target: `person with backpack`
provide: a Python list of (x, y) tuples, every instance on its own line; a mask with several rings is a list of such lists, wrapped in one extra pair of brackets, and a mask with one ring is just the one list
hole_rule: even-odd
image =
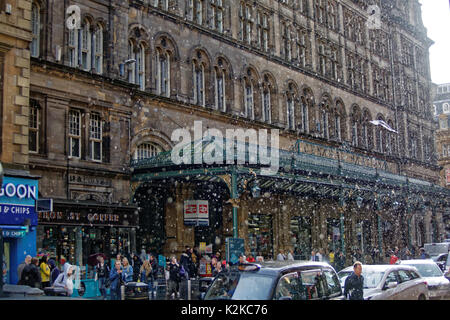
[(107, 294), (106, 289), (109, 285), (110, 268), (109, 267), (107, 263), (105, 263), (103, 256), (98, 256), (97, 259), (98, 263), (95, 267), (95, 281), (98, 281), (98, 284), (99, 290), (104, 300), (108, 299), (107, 298)]

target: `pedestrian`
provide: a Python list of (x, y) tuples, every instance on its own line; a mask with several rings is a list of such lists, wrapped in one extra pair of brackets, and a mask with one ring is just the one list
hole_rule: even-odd
[(334, 264), (335, 258), (335, 254), (333, 249), (331, 249), (328, 255), (329, 264), (333, 266), (336, 264)]
[(149, 281), (149, 291), (151, 292), (151, 296), (153, 299), (156, 295), (156, 291), (155, 282), (158, 278), (158, 267), (159, 269), (158, 263), (156, 259), (153, 255), (154, 254), (150, 254), (149, 262), (151, 266), (152, 270)]
[(40, 271), (38, 266), (40, 261), (36, 258), (32, 258), (30, 264), (24, 267), (22, 274), (21, 282), (23, 285), (27, 285), (34, 288), (40, 288), (41, 284), (41, 276)]
[(100, 255), (96, 257), (98, 262), (95, 267), (95, 281), (98, 281), (98, 287), (101, 294), (104, 300), (108, 299), (107, 298), (107, 287), (109, 284), (110, 268), (106, 262), (105, 264), (104, 257)]
[(315, 250), (313, 250), (312, 249), (311, 254), (310, 260), (313, 261), (319, 261), (319, 257)]
[(420, 248), (419, 253), (419, 259), (429, 259), (430, 257), (426, 252), (424, 248)]
[(54, 259), (49, 259), (48, 263), (51, 271), (50, 276), (50, 286), (54, 286), (53, 285), (57, 277), (59, 276), (60, 272), (59, 268), (57, 267), (56, 262)]
[(136, 282), (138, 281), (140, 275), (138, 271), (141, 269), (142, 262), (138, 256), (134, 254), (132, 258), (132, 267), (135, 271), (133, 274), (133, 281)]
[(212, 272), (213, 277), (215, 277), (221, 272), (222, 272), (223, 268), (222, 270), (222, 263), (221, 261), (217, 261), (214, 268), (213, 273)]
[(50, 286), (50, 268), (47, 262), (48, 258), (48, 256), (44, 254), (40, 260), (40, 266), (41, 280), (42, 288), (45, 288)]
[(198, 256), (199, 258), (198, 253), (196, 250), (196, 248), (192, 248), (194, 249), (191, 249), (191, 253), (192, 267), (192, 276), (190, 277), (196, 278), (198, 274), (199, 261)]
[(239, 259), (238, 264), (245, 264), (246, 262), (246, 256), (242, 254), (239, 256)]
[(291, 250), (288, 251), (287, 260), (290, 261), (294, 261), (293, 251)]
[(187, 274), (188, 279), (193, 272), (190, 270), (192, 267), (192, 254), (191, 250), (189, 246), (186, 246), (185, 248), (185, 252), (183, 252), (180, 258), (180, 265), (183, 266), (184, 269)]
[(277, 257), (277, 261), (285, 261), (286, 259), (285, 254), (284, 256), (284, 251), (281, 249), (280, 249), (278, 254)]
[(144, 283), (149, 284), (150, 280), (151, 280), (152, 268), (150, 263), (149, 260), (145, 260), (142, 264), (139, 271), (139, 280)]
[(61, 272), (57, 279), (55, 281), (53, 285), (53, 287), (57, 287), (62, 288), (65, 290), (65, 294), (70, 297), (73, 293), (73, 280), (75, 272), (75, 267), (66, 262), (64, 265), (64, 272)]
[(247, 258), (246, 261), (250, 263), (252, 263), (256, 262), (256, 261), (252, 254), (250, 253)]
[(353, 273), (346, 278), (344, 286), (344, 297), (349, 300), (363, 300), (363, 287), (364, 279), (362, 275), (362, 262), (356, 261), (353, 266)]
[(259, 264), (260, 263), (264, 262), (264, 257), (263, 257), (261, 252), (259, 252), (256, 258), (256, 260)]
[(114, 266), (110, 273), (109, 280), (110, 278), (110, 294), (111, 300), (121, 300), (121, 287), (125, 282), (125, 276), (123, 272), (121, 263), (120, 259), (116, 259)]
[(339, 250), (335, 258), (335, 268), (336, 272), (338, 272), (343, 269), (344, 269), (345, 265), (345, 258), (343, 252)]
[(316, 261), (322, 262), (323, 260), (323, 249), (319, 249), (319, 250), (316, 254)]
[(170, 263), (167, 265), (166, 270), (167, 270), (169, 274), (168, 285), (167, 296), (170, 300), (173, 294), (176, 300), (179, 296), (179, 285), (181, 281), (181, 266), (177, 261), (176, 257), (172, 255)]
[[(395, 252), (391, 251), (390, 260), (389, 259), (389, 264), (395, 264), (399, 259), (397, 255), (396, 256)], [(398, 250), (397, 251), (398, 253)]]
[[(132, 282), (133, 280), (133, 268), (129, 263), (128, 258), (124, 257), (122, 259), (123, 274), (125, 282), (125, 283)], [(138, 272), (138, 270), (135, 271)]]
[(18, 267), (17, 271), (18, 277), (18, 284), (20, 285), (22, 284), (21, 281), (23, 269), (25, 268), (25, 266), (30, 264), (31, 262), (32, 257), (29, 255), (27, 255), (24, 260)]

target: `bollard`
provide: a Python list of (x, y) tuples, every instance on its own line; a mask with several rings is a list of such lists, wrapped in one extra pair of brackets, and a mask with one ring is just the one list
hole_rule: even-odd
[(188, 291), (187, 300), (191, 300), (191, 281), (192, 280), (188, 279), (187, 289)]

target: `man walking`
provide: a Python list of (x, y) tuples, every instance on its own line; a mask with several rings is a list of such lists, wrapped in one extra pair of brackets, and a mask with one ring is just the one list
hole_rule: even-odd
[(95, 276), (95, 281), (99, 280), (98, 281), (98, 284), (99, 290), (104, 300), (108, 299), (107, 298), (106, 279), (109, 279), (110, 275), (110, 269), (107, 263), (105, 263), (103, 256), (98, 256), (97, 259), (98, 262), (95, 268), (96, 273)]
[(18, 266), (18, 270), (17, 270), (19, 282), (18, 284), (21, 284), (22, 274), (24, 268), (31, 263), (31, 261), (32, 257), (29, 255), (27, 255), (24, 261)]
[(353, 273), (345, 279), (344, 290), (344, 295), (346, 299), (351, 300), (363, 300), (363, 285), (364, 279), (362, 275), (361, 276), (362, 270), (362, 262), (356, 261), (353, 266)]

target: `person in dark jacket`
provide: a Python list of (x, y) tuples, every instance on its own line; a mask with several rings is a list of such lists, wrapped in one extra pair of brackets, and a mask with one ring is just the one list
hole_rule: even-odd
[(139, 256), (138, 256), (135, 254), (133, 254), (132, 261), (132, 267), (134, 271), (133, 274), (133, 281), (136, 282), (138, 281), (140, 275), (139, 272), (141, 268), (143, 261), (140, 260)]
[(125, 275), (126, 274), (122, 273), (122, 268), (120, 260), (116, 260), (115, 263), (114, 268), (111, 270), (109, 278), (110, 280), (110, 292), (111, 300), (121, 300), (121, 287), (125, 282)]
[(96, 282), (98, 279), (98, 285), (100, 293), (102, 294), (103, 300), (106, 300), (107, 296), (106, 283), (106, 279), (108, 279), (110, 275), (110, 269), (107, 263), (105, 263), (103, 256), (98, 256), (97, 258), (98, 262), (96, 266), (95, 267), (95, 271), (96, 273), (95, 278)]
[(38, 265), (40, 261), (36, 258), (32, 258), (30, 264), (24, 267), (22, 274), (22, 277), (21, 282), (23, 285), (27, 285), (31, 287), (38, 288), (40, 288), (41, 284), (41, 279), (40, 270)]
[(173, 293), (176, 299), (179, 297), (179, 285), (181, 281), (181, 276), (180, 272), (181, 268), (181, 265), (177, 263), (177, 261), (175, 257), (171, 257), (171, 262), (167, 265), (166, 270), (170, 271), (169, 272), (168, 288), (167, 293), (167, 298), (168, 296), (169, 300)]
[(56, 264), (55, 260), (54, 259), (50, 259), (48, 262), (51, 271), (50, 276), (50, 285), (52, 286), (55, 281), (59, 275), (61, 271), (59, 269)]
[(157, 280), (158, 276), (158, 269), (159, 267), (158, 262), (154, 256), (152, 255), (154, 254), (150, 254), (149, 262), (151, 266), (152, 271), (149, 277), (149, 283), (148, 281), (149, 286), (149, 290), (151, 294), (151, 297), (154, 298), (156, 297), (156, 292), (155, 281)]
[(187, 245), (186, 247), (186, 251), (183, 253), (182, 254), (180, 258), (180, 265), (183, 266), (188, 278), (193, 274), (192, 270), (192, 261), (191, 250)]
[(345, 265), (345, 257), (342, 251), (338, 250), (337, 251), (335, 257), (335, 268), (336, 272), (338, 272), (343, 269), (344, 269)]
[(364, 279), (362, 275), (362, 262), (356, 261), (353, 266), (353, 273), (346, 278), (344, 286), (344, 297), (349, 300), (363, 300), (363, 287)]

